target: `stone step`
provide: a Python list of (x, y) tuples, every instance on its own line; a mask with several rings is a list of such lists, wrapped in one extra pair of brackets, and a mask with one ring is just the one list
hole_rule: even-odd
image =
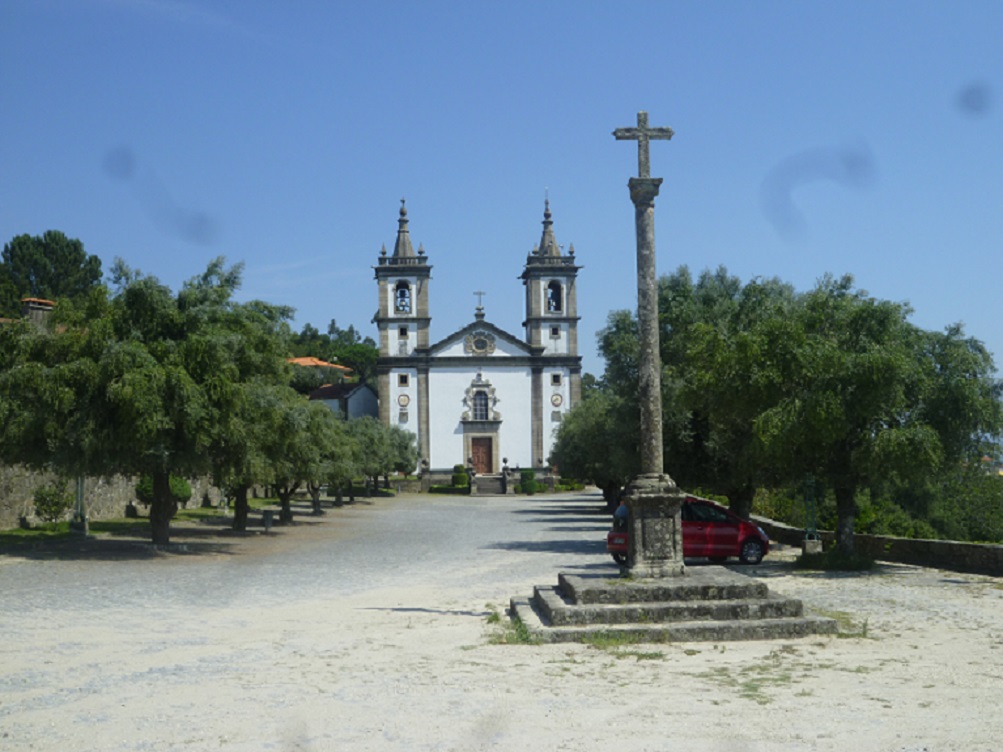
[(475, 488), (474, 495), (503, 495), (503, 484), (501, 475), (476, 475), (474, 484)]
[(698, 567), (688, 567), (684, 576), (659, 579), (645, 579), (585, 577), (560, 573), (558, 577), (559, 588), (569, 601), (579, 604), (601, 604), (752, 599), (768, 597), (769, 587), (763, 582), (735, 572), (723, 566), (702, 566)]
[(717, 642), (797, 638), (815, 635), (829, 635), (837, 633), (837, 626), (834, 620), (815, 616), (719, 621), (690, 621), (666, 623), (604, 624), (561, 626), (552, 626), (546, 623), (528, 598), (512, 598), (509, 613), (522, 622), (532, 640), (543, 642), (579, 642), (600, 637), (620, 638), (642, 642), (669, 642), (712, 641)]
[(534, 604), (547, 623), (553, 626), (563, 626), (589, 624), (637, 624), (703, 621), (751, 620), (799, 617), (803, 616), (803, 606), (799, 600), (768, 594), (764, 597), (701, 600), (687, 599), (672, 601), (649, 601), (624, 603), (577, 604), (566, 598), (557, 586), (536, 586), (534, 590)]

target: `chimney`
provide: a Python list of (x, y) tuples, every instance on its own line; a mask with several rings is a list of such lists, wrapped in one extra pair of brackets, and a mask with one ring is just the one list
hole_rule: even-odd
[(22, 316), (27, 319), (34, 325), (40, 328), (44, 327), (46, 320), (56, 304), (52, 301), (38, 298), (22, 298)]

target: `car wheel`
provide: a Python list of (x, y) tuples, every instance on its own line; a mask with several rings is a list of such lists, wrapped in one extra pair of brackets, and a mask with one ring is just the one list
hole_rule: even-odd
[(764, 548), (762, 543), (755, 539), (748, 539), (742, 543), (740, 554), (741, 563), (754, 565), (760, 563), (764, 555)]
[(611, 555), (613, 559), (618, 565), (625, 566), (627, 565), (627, 555), (622, 553), (612, 553)]
[(716, 564), (722, 564), (726, 562), (728, 557), (709, 557), (709, 562)]

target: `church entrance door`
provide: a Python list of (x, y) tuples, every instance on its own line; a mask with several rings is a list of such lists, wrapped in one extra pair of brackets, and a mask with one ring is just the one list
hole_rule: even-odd
[(493, 473), (492, 457), (492, 438), (479, 437), (477, 438), (471, 438), (471, 455), (474, 468), (477, 474), (489, 474)]

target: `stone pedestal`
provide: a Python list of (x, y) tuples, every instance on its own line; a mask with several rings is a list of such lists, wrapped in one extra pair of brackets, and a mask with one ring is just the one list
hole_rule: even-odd
[(658, 473), (638, 476), (626, 489), (628, 507), (630, 511), (628, 525), (629, 532), (628, 567), (633, 576), (648, 578), (657, 578), (681, 576), (684, 572), (681, 518), (681, 507), (685, 496), (668, 475)]
[(821, 540), (816, 538), (805, 538), (802, 542), (802, 550), (803, 554), (811, 555), (812, 554), (821, 554), (823, 550), (823, 544)]

